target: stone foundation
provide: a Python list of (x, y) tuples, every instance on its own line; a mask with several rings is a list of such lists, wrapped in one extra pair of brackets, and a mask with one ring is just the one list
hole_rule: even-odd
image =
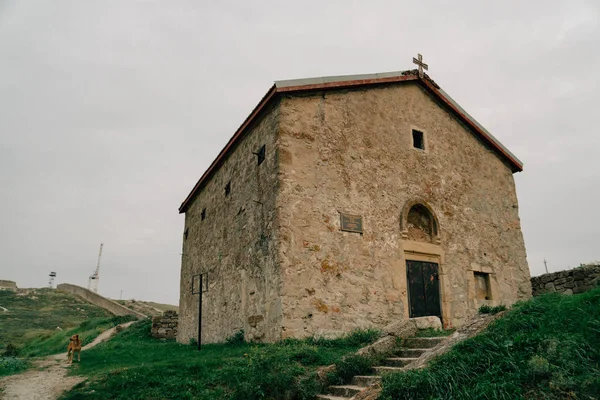
[(177, 335), (178, 327), (178, 314), (174, 311), (166, 311), (163, 315), (159, 316), (154, 316), (152, 319), (152, 324), (151, 333), (152, 337), (156, 338), (167, 339), (175, 339)]
[(596, 265), (588, 265), (565, 271), (554, 272), (531, 278), (532, 289), (533, 297), (545, 293), (557, 292), (565, 294), (576, 294), (585, 292), (594, 288), (600, 285), (600, 264)]

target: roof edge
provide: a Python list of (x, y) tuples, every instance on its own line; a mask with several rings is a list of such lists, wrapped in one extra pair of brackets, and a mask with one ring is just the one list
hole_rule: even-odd
[(189, 204), (201, 186), (204, 180), (208, 178), (220, 163), (224, 159), (228, 152), (242, 135), (246, 129), (258, 115), (266, 106), (276, 93), (276, 86), (273, 85), (253, 110), (236, 131), (235, 133), (197, 182), (186, 198), (179, 207), (179, 213), (184, 213), (189, 205)]
[(204, 182), (216, 169), (225, 158), (230, 150), (244, 133), (249, 126), (260, 114), (277, 94), (287, 94), (320, 90), (329, 90), (394, 83), (414, 81), (418, 82), (440, 99), (440, 101), (473, 130), (479, 138), (496, 150), (499, 156), (508, 162), (513, 173), (523, 171), (523, 163), (515, 156), (447, 94), (425, 73), (423, 78), (419, 77), (416, 70), (375, 74), (317, 78), (282, 81), (277, 81), (269, 90), (237, 130), (197, 182), (179, 208), (179, 213), (184, 213)]

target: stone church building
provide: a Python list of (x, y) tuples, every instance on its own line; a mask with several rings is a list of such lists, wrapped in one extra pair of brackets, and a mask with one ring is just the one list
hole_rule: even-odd
[(179, 341), (186, 343), (198, 333), (198, 274), (202, 274), (202, 343), (219, 342), (243, 329), (247, 340), (268, 341), (313, 335), (336, 335), (356, 328), (379, 327), (406, 318), (437, 314), (446, 328), (460, 326), (483, 305), (509, 304), (532, 295), (513, 174), (522, 170), (522, 163), (429, 77), (413, 71), (378, 74), (279, 81), (268, 91), (193, 188), (178, 210), (185, 214), (180, 289)]

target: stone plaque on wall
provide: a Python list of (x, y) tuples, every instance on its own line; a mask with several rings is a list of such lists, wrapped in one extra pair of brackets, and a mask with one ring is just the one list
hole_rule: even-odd
[(363, 233), (362, 220), (361, 216), (352, 215), (348, 214), (340, 213), (341, 223), (341, 230), (350, 232)]

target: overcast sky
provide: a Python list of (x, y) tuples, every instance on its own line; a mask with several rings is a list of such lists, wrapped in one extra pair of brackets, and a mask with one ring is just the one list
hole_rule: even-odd
[(524, 172), (515, 175), (531, 275), (542, 274), (544, 256), (551, 272), (600, 258), (600, 3), (596, 1), (348, 1), (165, 1), (12, 1), (0, 0), (0, 279), (15, 279), (20, 287), (44, 287), (50, 270), (58, 273), (57, 281), (85, 285), (97, 262), (99, 243), (104, 242), (99, 293), (115, 298), (133, 298), (178, 304), (181, 244), (184, 219), (177, 209), (202, 173), (275, 80), (413, 69), (412, 57), (421, 52), (434, 80), (525, 163)]

